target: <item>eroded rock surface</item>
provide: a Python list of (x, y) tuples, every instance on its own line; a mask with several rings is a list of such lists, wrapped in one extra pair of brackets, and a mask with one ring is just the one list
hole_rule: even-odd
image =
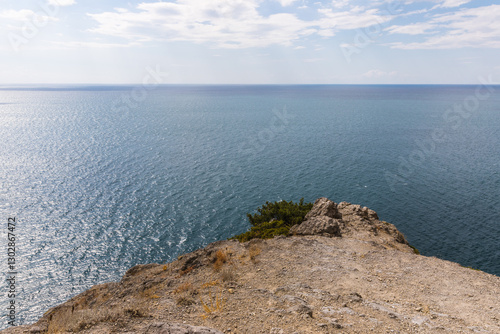
[(392, 246), (399, 249), (404, 249), (408, 243), (403, 235), (397, 230), (395, 226), (384, 221), (380, 221), (376, 212), (368, 208), (357, 205), (344, 202), (337, 204), (326, 198), (319, 198), (315, 202), (310, 212), (305, 216), (305, 220), (301, 224), (293, 226), (290, 231), (290, 235), (309, 235), (334, 236), (339, 237), (343, 236)]
[(339, 223), (342, 220), (335, 219), (325, 216), (316, 216), (308, 219), (302, 223), (298, 225), (293, 226), (290, 230), (290, 235), (309, 235), (332, 236), (341, 236), (340, 231)]

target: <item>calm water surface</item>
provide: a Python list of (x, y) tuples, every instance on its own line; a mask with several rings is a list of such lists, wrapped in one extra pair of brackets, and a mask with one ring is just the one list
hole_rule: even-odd
[[(59, 87), (0, 89), (0, 217), (3, 221), (1, 263), (5, 276), (7, 272), (7, 217), (17, 217), (17, 310), (20, 323), (33, 322), (49, 308), (98, 283), (118, 280), (129, 267), (139, 263), (168, 262), (180, 254), (244, 231), (249, 227), (245, 215), (267, 201), (305, 199), (310, 202), (323, 195), (337, 202), (344, 201), (363, 204), (377, 211), (381, 219), (394, 223), (424, 255), (436, 256), (500, 276), (500, 86), (480, 90), (481, 99), (475, 98), (476, 86), (165, 86), (147, 92), (134, 100), (133, 87)], [(0, 298), (0, 308), (5, 311), (8, 300)], [(3, 310), (0, 328), (8, 326)]]

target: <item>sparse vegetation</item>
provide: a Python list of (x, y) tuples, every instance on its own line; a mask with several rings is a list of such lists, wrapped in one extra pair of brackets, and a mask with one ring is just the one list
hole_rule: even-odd
[(67, 308), (61, 311), (56, 315), (50, 318), (51, 319), (48, 326), (47, 333), (56, 333), (77, 332), (89, 329), (100, 323), (107, 322), (117, 323), (122, 317), (146, 317), (148, 313), (146, 309), (138, 306), (133, 308), (124, 308), (113, 309), (103, 308), (95, 310), (89, 309), (74, 311), (70, 308)]
[(418, 255), (420, 255), (420, 254), (419, 250), (415, 247), (411, 245), (408, 246), (411, 248), (412, 248), (413, 252)]
[(461, 265), (462, 267), (470, 269), (476, 271), (482, 271), (480, 269), (474, 268), (470, 266), (465, 266)]
[(228, 260), (228, 255), (224, 250), (220, 249), (215, 253), (215, 254), (213, 266), (214, 270), (219, 271), (222, 267)]
[(173, 293), (179, 295), (176, 299), (176, 304), (179, 306), (188, 306), (196, 303), (192, 297), (197, 294), (198, 294), (198, 291), (194, 288), (192, 283), (189, 281), (181, 284), (173, 291)]
[(304, 199), (302, 197), (298, 203), (283, 201), (275, 202), (273, 203), (269, 202), (257, 209), (258, 213), (247, 215), (252, 226), (249, 231), (231, 238), (244, 242), (256, 238), (267, 239), (272, 238), (278, 235), (288, 235), (290, 228), (294, 225), (299, 224), (303, 221), (306, 214), (310, 211), (313, 206), (313, 203), (304, 203)]
[(142, 309), (138, 308), (129, 308), (125, 310), (125, 312), (126, 314), (132, 317), (146, 317), (146, 313)]
[(217, 293), (213, 296), (211, 291), (209, 291), (209, 299), (207, 303), (205, 303), (200, 294), (200, 301), (202, 306), (205, 313), (201, 316), (204, 318), (208, 316), (210, 314), (214, 312), (220, 312), (223, 310), (226, 300), (222, 298), (222, 291), (223, 290), (219, 289), (219, 293)]
[(261, 249), (256, 245), (251, 245), (249, 249), (249, 254), (250, 260), (254, 263), (256, 263), (257, 262), (256, 257), (261, 253)]
[(230, 266), (223, 269), (222, 270), (220, 276), (222, 280), (222, 281), (227, 282), (235, 281), (235, 277), (234, 270), (232, 266)]
[(209, 287), (215, 286), (219, 284), (219, 281), (217, 280), (216, 280), (209, 282), (205, 283), (202, 285), (202, 289), (205, 289)]
[(185, 282), (177, 287), (174, 291), (175, 294), (178, 294), (191, 291), (193, 288), (191, 282)]
[(179, 276), (178, 276), (179, 278), (189, 273), (195, 269), (195, 266), (192, 266), (188, 267), (188, 268), (184, 270), (180, 270), (179, 272)]
[(191, 298), (188, 296), (182, 296), (176, 299), (176, 304), (179, 306), (189, 306), (196, 303), (195, 302), (192, 298)]

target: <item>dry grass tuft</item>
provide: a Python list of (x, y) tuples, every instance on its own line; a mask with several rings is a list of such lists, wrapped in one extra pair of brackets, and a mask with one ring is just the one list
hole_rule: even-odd
[(229, 257), (226, 251), (224, 250), (219, 249), (215, 254), (213, 266), (214, 270), (219, 271), (226, 262), (228, 262), (229, 258)]
[(179, 306), (188, 306), (194, 304), (195, 302), (192, 297), (193, 296), (197, 294), (198, 294), (198, 292), (194, 287), (191, 282), (188, 281), (179, 285), (173, 292), (174, 294), (178, 294), (179, 295), (176, 299), (176, 304)]
[(249, 256), (252, 262), (255, 263), (257, 262), (256, 257), (261, 253), (261, 249), (256, 245), (251, 245), (249, 249)]
[(231, 282), (235, 281), (236, 276), (235, 278), (234, 267), (232, 266), (230, 266), (223, 269), (222, 270), (220, 274), (222, 281), (227, 282)]
[(219, 287), (219, 293), (217, 293), (213, 296), (211, 291), (209, 291), (209, 298), (207, 303), (205, 303), (200, 294), (200, 301), (202, 306), (205, 313), (200, 316), (204, 318), (205, 318), (210, 314), (216, 312), (221, 312), (223, 311), (226, 300), (222, 296), (222, 291)]
[(193, 288), (191, 282), (185, 282), (177, 287), (174, 291), (175, 294), (185, 293), (186, 292), (190, 292)]
[(126, 314), (132, 317), (146, 317), (146, 313), (143, 309), (137, 308), (129, 308), (125, 310), (125, 314)]
[(179, 275), (178, 278), (179, 278), (189, 273), (195, 269), (195, 266), (191, 266), (187, 268), (187, 269), (179, 271)]
[(77, 332), (89, 329), (102, 322), (111, 322), (115, 323), (120, 320), (123, 316), (140, 317), (146, 317), (148, 313), (146, 309), (140, 307), (113, 309), (104, 308), (76, 310), (69, 307), (64, 309), (60, 309), (49, 318), (49, 321), (47, 333), (52, 334), (58, 333)]
[(202, 288), (203, 289), (204, 289), (215, 286), (219, 284), (219, 281), (217, 280), (216, 280), (209, 282), (205, 283), (201, 286)]
[(176, 304), (179, 306), (191, 306), (189, 305), (195, 304), (195, 301), (191, 298), (187, 296), (182, 296), (176, 299)]

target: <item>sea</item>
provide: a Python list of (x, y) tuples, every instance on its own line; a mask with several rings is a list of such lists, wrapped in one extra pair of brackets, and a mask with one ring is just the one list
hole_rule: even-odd
[(423, 255), (434, 256), (500, 276), (500, 87), (479, 82), (474, 85), (217, 85), (105, 86), (64, 85), (0, 86), (0, 266), (5, 278), (0, 288), (0, 328), (8, 327), (10, 305), (14, 300), (16, 325), (35, 322), (48, 309), (97, 284), (119, 280), (128, 268), (138, 264), (171, 262), (179, 255), (246, 231), (250, 227), (246, 216), (268, 201), (313, 201), (320, 197), (360, 204), (376, 211), (381, 219), (394, 224)]

